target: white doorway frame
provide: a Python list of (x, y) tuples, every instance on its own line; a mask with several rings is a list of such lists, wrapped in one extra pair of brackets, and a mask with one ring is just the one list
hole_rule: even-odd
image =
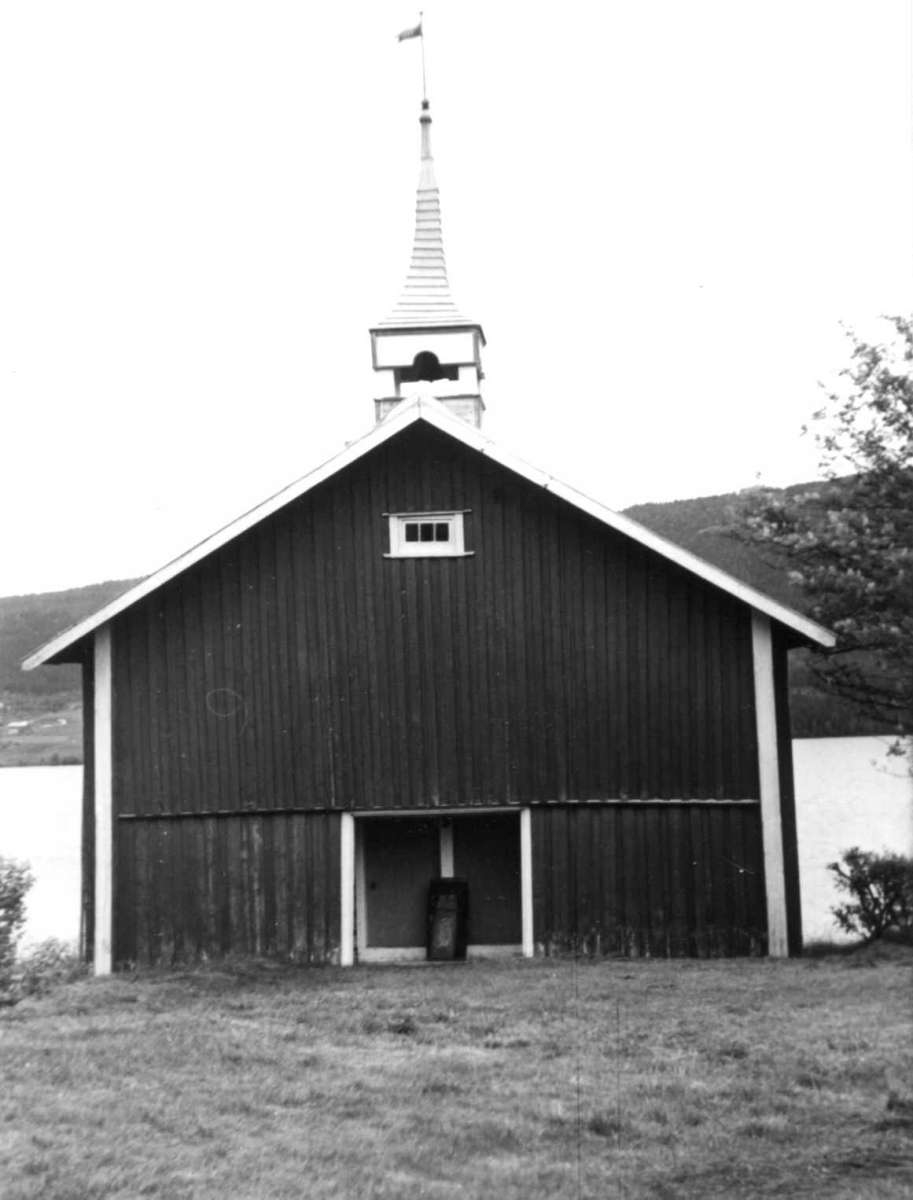
[[(370, 948), (367, 944), (367, 906), (363, 820), (381, 817), (412, 817), (419, 818), (517, 814), (520, 849), (521, 954), (530, 959), (534, 953), (531, 816), (530, 808), (508, 809), (501, 807), (473, 807), (396, 810), (374, 810), (342, 814), (340, 845), (341, 905), (340, 966), (352, 966), (355, 962), (423, 959), (426, 953), (422, 947)], [(453, 823), (443, 821), (440, 830), (440, 864), (442, 877), (453, 877)], [(471, 946), (467, 947), (467, 954), (476, 957), (494, 956), (515, 951), (517, 946)]]

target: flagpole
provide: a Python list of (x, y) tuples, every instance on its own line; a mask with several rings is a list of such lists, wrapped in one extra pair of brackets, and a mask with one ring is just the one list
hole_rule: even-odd
[(423, 92), (423, 101), (427, 102), (426, 70), (425, 63), (424, 37), (423, 24), (423, 11), (420, 11), (420, 19), (419, 23), (421, 48), (422, 64)]
[(427, 89), (425, 56), (423, 26), (423, 12), (420, 12), (418, 25), (412, 28), (402, 31), (398, 36), (398, 42), (418, 37), (421, 43), (422, 69), (423, 101), (423, 107), (427, 107)]

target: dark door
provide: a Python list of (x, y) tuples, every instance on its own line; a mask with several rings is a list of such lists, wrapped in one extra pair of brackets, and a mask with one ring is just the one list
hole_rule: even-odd
[(425, 946), (428, 884), (439, 872), (439, 823), (436, 819), (402, 818), (382, 818), (363, 822), (366, 902), (367, 948), (412, 947)]
[(454, 875), (468, 880), (468, 941), (470, 945), (512, 945), (521, 943), (520, 863), (519, 824), (518, 814), (453, 817), (454, 855)]

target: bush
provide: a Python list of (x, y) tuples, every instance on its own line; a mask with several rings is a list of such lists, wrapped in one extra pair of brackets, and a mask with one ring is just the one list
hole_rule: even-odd
[(27, 949), (21, 956), (15, 971), (14, 988), (16, 997), (42, 995), (58, 984), (71, 982), (86, 973), (86, 966), (81, 960), (72, 944), (52, 938)]
[(25, 919), (25, 896), (35, 880), (26, 864), (0, 857), (0, 988), (6, 982), (14, 964), (17, 945)]
[(851, 897), (849, 902), (832, 908), (837, 923), (845, 932), (860, 936), (868, 943), (896, 931), (906, 938), (913, 937), (913, 859), (899, 854), (874, 854), (855, 847), (842, 853), (842, 863), (830, 863), (827, 868), (834, 873), (837, 886)]

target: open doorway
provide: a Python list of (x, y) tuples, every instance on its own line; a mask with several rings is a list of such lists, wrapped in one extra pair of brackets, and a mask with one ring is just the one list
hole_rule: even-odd
[(355, 821), (355, 916), (358, 957), (363, 962), (425, 958), (428, 884), (437, 877), (455, 877), (467, 879), (469, 895), (467, 942), (470, 956), (517, 952), (524, 946), (520, 814), (515, 811), (492, 813), (417, 814), (413, 816), (364, 816)]

